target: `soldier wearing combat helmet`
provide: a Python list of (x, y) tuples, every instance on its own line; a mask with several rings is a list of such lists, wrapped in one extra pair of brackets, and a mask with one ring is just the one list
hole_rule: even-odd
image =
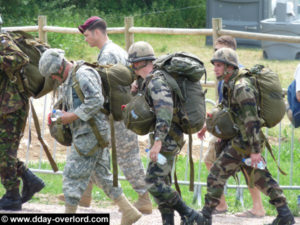
[[(218, 79), (224, 79), (222, 104), (233, 112), (232, 116), (239, 128), (236, 136), (228, 140), (221, 140), (220, 146), (222, 146), (220, 150), (221, 153), (211, 168), (207, 180), (207, 193), (205, 197), (205, 205), (201, 212), (204, 216), (202, 219), (202, 224), (206, 224), (204, 218), (211, 218), (212, 212), (220, 202), (220, 198), (227, 180), (231, 176), (242, 169), (249, 175), (254, 172), (251, 182), (265, 194), (270, 197), (270, 203), (276, 207), (278, 215), (271, 225), (283, 225), (295, 223), (293, 216), (287, 205), (286, 199), (282, 190), (267, 169), (256, 169), (258, 163), (264, 159), (261, 154), (263, 143), (261, 136), (261, 120), (258, 113), (257, 101), (258, 91), (254, 85), (248, 77), (239, 77), (238, 60), (238, 56), (234, 50), (227, 48), (221, 48), (215, 52), (211, 61), (214, 66), (214, 72)], [(245, 165), (241, 159), (250, 157), (252, 162), (252, 167)]]
[[(91, 178), (100, 187), (103, 189), (104, 193), (118, 205), (122, 214), (121, 223), (122, 225), (135, 223), (141, 217), (141, 213), (129, 202), (123, 193), (122, 188), (113, 186), (112, 176), (110, 172), (110, 154), (105, 142), (108, 142), (108, 133), (109, 129), (107, 120), (105, 115), (101, 112), (100, 108), (103, 107), (104, 99), (102, 92), (102, 85), (100, 76), (96, 70), (85, 65), (80, 65), (76, 66), (76, 63), (68, 61), (64, 56), (64, 52), (59, 49), (48, 49), (43, 54), (39, 62), (39, 67), (40, 73), (46, 77), (50, 77), (63, 83), (63, 103), (66, 107), (67, 111), (62, 113), (61, 120), (63, 124), (70, 124), (73, 142), (71, 147), (71, 151), (66, 163), (63, 174), (63, 188), (65, 200), (65, 213), (76, 213), (78, 204)], [(92, 127), (98, 130), (101, 137), (97, 139), (89, 122), (93, 118), (95, 126)], [(82, 100), (77, 96), (82, 96)]]
[[(185, 203), (177, 192), (171, 188), (171, 173), (175, 157), (181, 149), (183, 145), (183, 132), (179, 126), (176, 123), (172, 122), (173, 112), (173, 104), (172, 91), (163, 76), (162, 72), (158, 70), (154, 71), (154, 67), (153, 60), (155, 60), (154, 52), (152, 46), (146, 42), (136, 42), (129, 48), (128, 53), (129, 55), (128, 60), (136, 74), (144, 80), (142, 90), (145, 96), (146, 101), (151, 108), (153, 108), (156, 118), (152, 144), (149, 155), (151, 160), (149, 163), (146, 175), (146, 181), (148, 185), (148, 191), (154, 198), (157, 204), (162, 217), (162, 223), (165, 225), (174, 225), (174, 209), (180, 214), (182, 224), (199, 224), (201, 217), (201, 215), (193, 209), (186, 205)], [(163, 165), (157, 162), (159, 152), (167, 158), (167, 162)]]
[(213, 64), (216, 62), (223, 63), (224, 65), (224, 72), (222, 75), (216, 74), (217, 75), (217, 79), (220, 80), (225, 79), (223, 78), (227, 76), (226, 75), (231, 73), (232, 72), (232, 68), (238, 70), (239, 68), (238, 57), (235, 51), (230, 48), (222, 48), (222, 51), (217, 51), (215, 52), (211, 61), (212, 65)]

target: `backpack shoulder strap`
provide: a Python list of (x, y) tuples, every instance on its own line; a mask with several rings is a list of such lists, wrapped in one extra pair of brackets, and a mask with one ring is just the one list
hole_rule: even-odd
[(174, 93), (178, 96), (181, 101), (185, 101), (185, 99), (181, 90), (176, 80), (169, 74), (165, 71), (163, 70), (159, 70), (164, 77), (167, 83)]

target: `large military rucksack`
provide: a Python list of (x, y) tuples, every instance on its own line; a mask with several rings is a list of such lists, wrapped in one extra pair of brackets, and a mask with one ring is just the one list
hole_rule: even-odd
[[(281, 121), (285, 113), (286, 109), (283, 96), (281, 85), (277, 74), (262, 65), (256, 65), (249, 70), (245, 69), (241, 70), (235, 80), (236, 83), (241, 77), (248, 77), (252, 82), (255, 86), (258, 91), (258, 114), (264, 121), (262, 125), (269, 128), (273, 127)], [(214, 135), (222, 139), (229, 139), (235, 136), (240, 128), (237, 126), (243, 121), (237, 121), (233, 116), (231, 109), (227, 109), (221, 106), (213, 110), (211, 117), (206, 118), (207, 130)], [(245, 131), (241, 130), (242, 135), (245, 135)]]
[(22, 85), (27, 95), (31, 97), (38, 98), (45, 95), (53, 90), (57, 85), (56, 81), (50, 77), (46, 78), (40, 74), (38, 67), (40, 58), (43, 52), (51, 47), (35, 38), (31, 35), (25, 32), (21, 31), (12, 31), (8, 33), (12, 38), (18, 47), (28, 56), (30, 60), (28, 64), (24, 66), (21, 77), (24, 79), (22, 81), (18, 80), (17, 82), (23, 82), (17, 85)]
[(78, 67), (77, 65), (76, 70), (80, 68), (80, 66), (84, 64), (93, 68), (97, 71), (101, 78), (102, 82), (102, 89), (105, 100), (104, 107), (100, 110), (104, 113), (108, 115), (111, 113), (115, 121), (119, 121), (123, 120), (123, 116), (121, 106), (126, 104), (130, 101), (131, 97), (130, 89), (130, 85), (134, 80), (134, 76), (130, 68), (121, 64), (111, 65), (99, 65), (97, 62), (93, 63), (89, 63), (81, 61), (82, 62), (78, 62)]
[[(202, 89), (200, 82), (201, 77), (206, 73), (203, 63), (198, 57), (189, 53), (181, 52), (172, 54), (164, 55), (155, 60), (154, 65), (154, 73), (157, 69), (161, 72), (169, 86), (175, 94), (173, 117), (173, 122), (177, 123), (182, 129), (184, 133), (189, 134), (195, 133), (201, 129), (205, 120), (205, 94)], [(126, 107), (124, 111), (124, 120), (126, 127), (141, 135), (148, 133), (154, 127), (147, 121), (153, 121), (153, 114), (141, 109), (145, 102), (144, 98), (140, 96), (136, 96)], [(136, 104), (137, 101), (141, 104)]]
[(201, 129), (205, 121), (206, 108), (205, 107), (205, 94), (200, 83), (200, 80), (205, 73), (206, 77), (206, 71), (203, 62), (196, 56), (190, 53), (182, 52), (162, 56), (157, 59), (154, 64), (154, 70), (159, 70), (163, 72), (168, 84), (177, 96), (177, 100), (175, 100), (175, 113), (173, 113), (173, 121), (181, 127), (184, 133), (189, 134), (195, 133)]
[(259, 94), (258, 99), (258, 111), (259, 115), (264, 121), (263, 126), (270, 128), (274, 127), (276, 125), (281, 121), (285, 114), (286, 110), (281, 84), (278, 75), (274, 72), (268, 68), (267, 68), (262, 65), (256, 65), (249, 70), (244, 69), (240, 71), (239, 75), (236, 79), (238, 80), (240, 76), (245, 76), (250, 78), (255, 85), (257, 89)]

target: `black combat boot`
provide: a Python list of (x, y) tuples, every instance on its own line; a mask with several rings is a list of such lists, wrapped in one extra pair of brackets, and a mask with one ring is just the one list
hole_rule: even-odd
[(211, 225), (212, 223), (211, 217), (209, 218), (207, 218), (201, 213), (196, 212), (195, 210), (189, 207), (185, 204), (181, 198), (179, 198), (176, 203), (176, 204), (173, 205), (173, 208), (180, 214), (181, 218), (181, 225), (195, 225), (193, 224), (202, 225)]
[(162, 224), (165, 225), (174, 225), (174, 210), (163, 204), (162, 206), (161, 204), (158, 208), (161, 214), (162, 220)]
[(43, 189), (45, 185), (43, 181), (32, 173), (29, 169), (27, 169), (22, 173), (21, 177), (23, 182), (22, 195), (22, 203), (24, 203), (30, 200), (36, 192), (38, 192), (42, 189)]
[(290, 210), (287, 205), (283, 205), (285, 206), (278, 207), (277, 210), (278, 214), (274, 221), (270, 224), (268, 225), (290, 225), (295, 224), (294, 216), (292, 214)]
[(201, 219), (202, 222), (199, 224), (206, 225), (212, 225), (212, 214), (213, 210), (212, 208), (204, 207), (200, 213), (199, 211)]
[(162, 220), (162, 224), (165, 225), (174, 225), (174, 211), (173, 213), (169, 212), (171, 213), (161, 213)]
[(17, 210), (21, 210), (22, 208), (22, 203), (20, 193), (18, 188), (16, 188), (10, 191), (7, 191), (5, 195), (1, 198), (0, 203), (0, 210), (13, 210), (13, 211)]

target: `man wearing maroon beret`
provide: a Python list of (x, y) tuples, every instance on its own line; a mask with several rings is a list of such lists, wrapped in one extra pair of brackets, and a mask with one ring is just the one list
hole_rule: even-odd
[[(114, 123), (116, 139), (117, 159), (119, 165), (126, 179), (127, 179), (139, 196), (138, 200), (134, 205), (139, 211), (145, 214), (152, 214), (152, 204), (147, 189), (145, 181), (145, 171), (140, 157), (138, 141), (137, 135), (126, 128), (122, 120)], [(90, 46), (99, 48), (100, 50), (97, 60), (99, 64), (103, 65), (120, 63), (124, 65), (128, 65), (127, 59), (128, 55), (126, 51), (110, 40), (107, 34), (107, 25), (105, 20), (96, 16), (92, 16), (86, 20), (83, 24), (78, 27), (79, 31), (85, 36), (85, 40)], [(90, 182), (79, 204), (83, 206), (89, 206), (91, 199), (92, 183)]]

